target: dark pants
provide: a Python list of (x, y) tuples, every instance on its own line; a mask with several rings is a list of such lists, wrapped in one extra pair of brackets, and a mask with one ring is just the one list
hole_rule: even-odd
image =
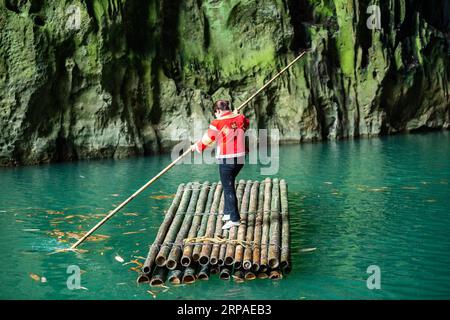
[(242, 158), (233, 158), (231, 159), (219, 159), (219, 167), (220, 179), (222, 184), (224, 195), (224, 214), (229, 214), (231, 221), (236, 222), (240, 221), (240, 214), (239, 216), (237, 201), (235, 185), (235, 179), (238, 174), (242, 168), (244, 164), (243, 163)]

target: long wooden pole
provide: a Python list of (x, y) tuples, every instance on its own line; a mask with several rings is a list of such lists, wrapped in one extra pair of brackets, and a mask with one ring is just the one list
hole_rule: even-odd
[(119, 211), (135, 198), (138, 195), (149, 186), (157, 180), (168, 171), (177, 163), (184, 157), (192, 152), (190, 148), (186, 151), (166, 167), (161, 171), (154, 177), (134, 193), (106, 216), (91, 229), (74, 244), (69, 248), (72, 250), (76, 249), (76, 247), (84, 241), (94, 232), (99, 228), (106, 222), (115, 214)]
[(283, 73), (288, 69), (296, 62), (304, 56), (308, 51), (309, 50), (305, 50), (278, 73), (262, 87), (251, 96), (238, 107), (234, 112), (238, 112), (253, 99), (268, 86)]
[[(177, 163), (186, 156), (192, 152), (190, 148), (186, 151), (166, 167), (133, 194), (112, 211), (106, 216), (83, 236), (74, 244), (70, 247), (70, 251), (76, 249), (78, 245), (85, 241), (88, 237), (110, 219), (114, 215), (124, 207), (130, 202), (138, 195), (144, 190), (168, 171)], [(276, 79), (289, 68), (297, 61), (303, 57), (308, 51), (304, 51), (297, 57), (278, 73), (262, 87), (252, 95), (238, 107), (235, 111), (238, 112), (245, 106), (261, 92)]]

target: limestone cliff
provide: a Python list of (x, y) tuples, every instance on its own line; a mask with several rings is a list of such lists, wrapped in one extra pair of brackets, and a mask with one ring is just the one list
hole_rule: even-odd
[[(177, 141), (191, 135), (194, 122), (199, 120), (205, 128), (211, 117), (211, 103), (218, 98), (229, 98), (235, 106), (246, 98), (305, 48), (313, 50), (248, 106), (244, 111), (251, 119), (253, 128), (279, 128), (282, 141), (297, 142), (449, 128), (450, 118), (448, 78), (450, 74), (450, 4), (448, 0), (201, 0), (58, 0), (0, 0), (0, 165), (8, 165), (156, 153), (167, 150)], [(379, 5), (382, 29), (367, 27), (369, 5)]]

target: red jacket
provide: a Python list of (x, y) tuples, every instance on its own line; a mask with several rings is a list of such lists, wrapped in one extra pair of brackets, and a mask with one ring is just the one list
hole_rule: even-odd
[(244, 135), (249, 126), (249, 121), (243, 114), (235, 114), (231, 111), (227, 111), (219, 118), (212, 121), (207, 131), (203, 136), (195, 145), (196, 150), (200, 153), (215, 142), (217, 142), (216, 158), (228, 158), (244, 156), (246, 152), (245, 147), (245, 139)]

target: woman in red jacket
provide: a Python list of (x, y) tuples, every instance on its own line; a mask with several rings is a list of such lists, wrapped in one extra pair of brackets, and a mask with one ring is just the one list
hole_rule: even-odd
[(217, 100), (214, 105), (215, 118), (211, 123), (207, 131), (199, 141), (191, 147), (195, 150), (200, 153), (215, 142), (217, 143), (216, 156), (218, 160), (220, 177), (222, 184), (225, 204), (224, 209), (223, 221), (227, 221), (223, 227), (224, 230), (240, 224), (240, 216), (238, 210), (235, 186), (236, 177), (244, 165), (245, 152), (245, 132), (249, 126), (249, 121), (244, 115), (233, 113), (231, 110), (229, 101), (221, 100)]

